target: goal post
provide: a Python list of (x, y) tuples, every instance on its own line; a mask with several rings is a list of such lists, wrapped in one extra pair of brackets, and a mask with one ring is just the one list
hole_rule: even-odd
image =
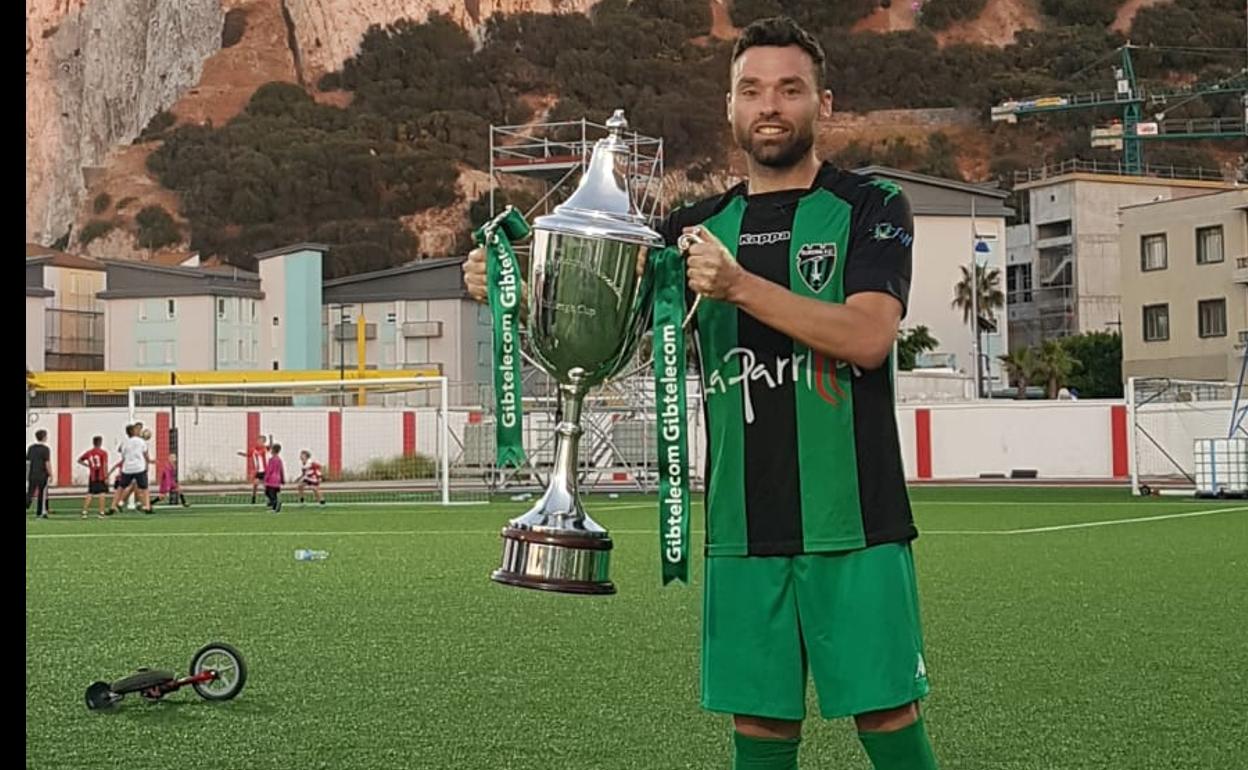
[[(153, 433), (148, 448), (154, 464), (150, 486), (155, 489), (169, 468), (189, 501), (230, 505), (251, 504), (253, 486), (264, 486), (255, 479), (255, 462), (266, 462), (271, 455), (252, 456), (259, 438), (269, 447), (279, 443), (285, 472), (283, 503), (297, 502), (302, 467), (301, 452), (310, 452), (309, 478), (319, 470), (321, 492), (328, 503), (433, 503), (447, 505), (485, 497), (479, 484), (452, 485), (452, 454), (458, 443), (451, 431), (457, 416), (450, 411), (450, 386), (445, 376), (248, 383), (226, 383), (130, 387), (127, 408), (130, 423), (139, 420)], [(316, 504), (317, 496), (311, 484), (304, 484), (303, 503)], [(263, 489), (258, 489), (257, 504), (263, 500)]]
[(1237, 405), (1246, 401), (1245, 385), (1233, 382), (1131, 377), (1127, 384), (1129, 467), (1133, 494), (1158, 493), (1221, 496), (1227, 494), (1242, 494), (1248, 461), (1248, 431), (1236, 416)]

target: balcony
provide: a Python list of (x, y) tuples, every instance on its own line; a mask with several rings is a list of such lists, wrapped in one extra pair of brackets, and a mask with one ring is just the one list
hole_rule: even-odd
[[(357, 339), (357, 325), (353, 322), (339, 323), (333, 325), (333, 338), (334, 342), (353, 341)], [(374, 340), (377, 336), (377, 324), (366, 322), (364, 326), (366, 340)]]
[(1233, 276), (1233, 281), (1238, 284), (1248, 284), (1248, 256), (1240, 256), (1236, 260)]
[(409, 321), (403, 323), (401, 327), (402, 336), (406, 338), (436, 338), (442, 336), (442, 323), (439, 321)]
[(45, 368), (50, 371), (94, 371), (103, 370), (104, 354), (103, 312), (57, 308), (45, 309)]

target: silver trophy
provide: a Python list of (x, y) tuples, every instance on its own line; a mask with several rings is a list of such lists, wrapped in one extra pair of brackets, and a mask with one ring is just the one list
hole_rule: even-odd
[(527, 326), (530, 351), (541, 368), (557, 381), (562, 399), (562, 418), (556, 427), (555, 459), (549, 483), (540, 499), (527, 513), (510, 521), (502, 533), (504, 544), (501, 567), (491, 575), (494, 581), (528, 588), (578, 594), (610, 594), (616, 591), (608, 576), (612, 542), (606, 530), (587, 515), (578, 496), (577, 463), (582, 402), (588, 390), (619, 372), (630, 360), (648, 319), (649, 277), (646, 271), (648, 251), (665, 246), (662, 236), (648, 226), (632, 200), (628, 183), (629, 149), (620, 135), (628, 125), (620, 109), (607, 122), (609, 136), (596, 142), (590, 162), (575, 192), (551, 214), (535, 219), (528, 273), (529, 308)]

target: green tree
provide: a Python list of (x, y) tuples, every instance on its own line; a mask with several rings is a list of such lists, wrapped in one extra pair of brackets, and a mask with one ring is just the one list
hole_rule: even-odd
[(1122, 338), (1117, 332), (1089, 332), (1061, 338), (1059, 343), (1078, 364), (1070, 374), (1066, 384), (1082, 398), (1121, 398), (1123, 394), (1122, 369)]
[(918, 325), (910, 329), (903, 329), (899, 331), (897, 345), (897, 360), (898, 370), (909, 371), (915, 368), (918, 354), (936, 349), (939, 345), (939, 341), (930, 334), (930, 330), (924, 325)]
[(1066, 349), (1059, 340), (1052, 339), (1044, 342), (1039, 351), (1036, 362), (1036, 375), (1041, 378), (1046, 385), (1046, 393), (1048, 398), (1053, 399), (1057, 397), (1060, 390), (1069, 384), (1069, 378), (1071, 374), (1080, 363)]
[(182, 238), (176, 223), (170, 214), (162, 207), (158, 205), (149, 205), (141, 210), (136, 216), (135, 221), (138, 226), (138, 233), (137, 242), (140, 247), (152, 249), (160, 248), (178, 243)]

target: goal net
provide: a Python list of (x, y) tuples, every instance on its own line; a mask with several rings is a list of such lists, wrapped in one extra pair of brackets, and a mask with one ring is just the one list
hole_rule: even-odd
[[(1225, 482), (1242, 477), (1246, 455), (1239, 449), (1248, 438), (1242, 418), (1243, 407), (1248, 404), (1248, 388), (1231, 382), (1185, 380), (1163, 378), (1131, 378), (1128, 383), (1130, 470), (1133, 492), (1167, 490), (1200, 493), (1216, 492), (1219, 486), (1225, 491)], [(1217, 482), (1219, 469), (1222, 481)]]
[(285, 480), (282, 486), (282, 505), (317, 505), (322, 498), (327, 504), (424, 503), (444, 504), (485, 500), (485, 492), (479, 483), (453, 483), (452, 459), (459, 445), (451, 429), (458, 417), (448, 409), (448, 384), (445, 376), (344, 381), (287, 382), (138, 387), (129, 389), (128, 417), (151, 431), (148, 450), (153, 461), (150, 484), (154, 491), (173, 479), (191, 504), (247, 505), (264, 503), (264, 483), (256, 475), (267, 467), (279, 445)]

